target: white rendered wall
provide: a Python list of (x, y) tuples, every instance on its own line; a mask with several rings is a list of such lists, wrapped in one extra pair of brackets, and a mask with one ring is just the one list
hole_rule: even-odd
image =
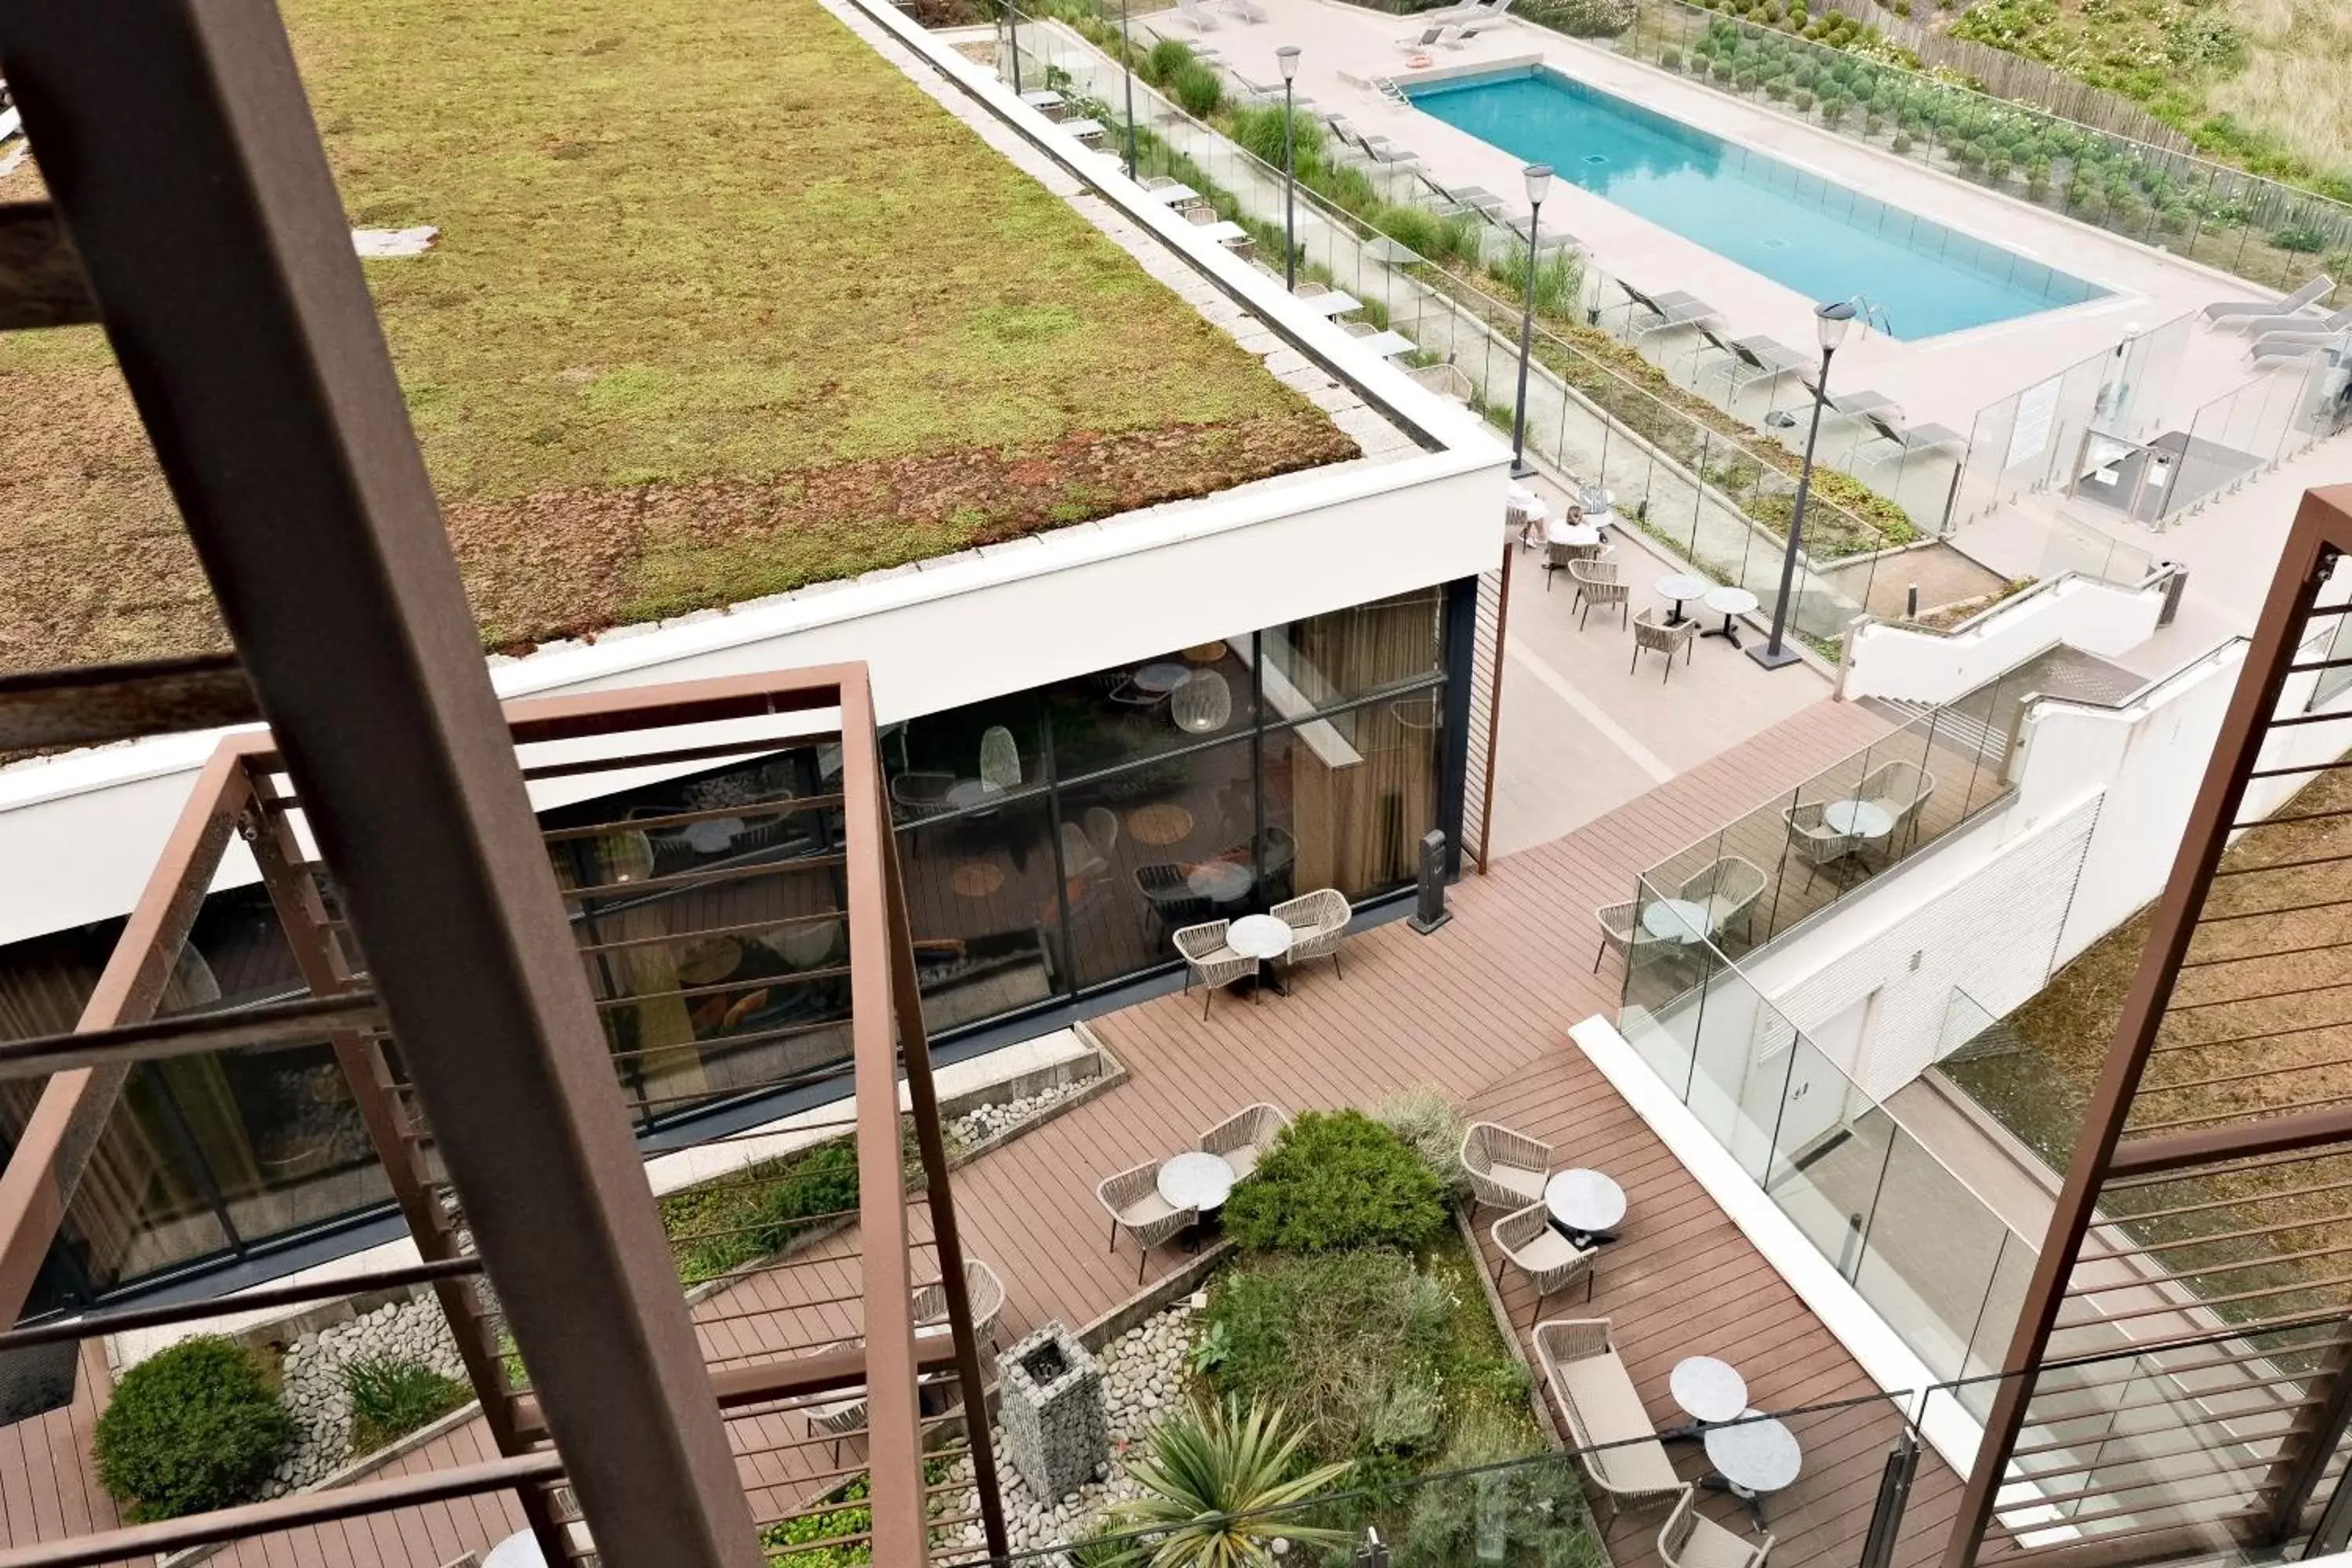
[(1950, 701), (2056, 643), (2114, 658), (2137, 647), (2154, 634), (2166, 591), (2163, 580), (2131, 589), (2071, 574), (2010, 605), (1997, 607), (1964, 631), (1947, 636), (1875, 621), (1855, 627), (1842, 679), (1842, 694), (1930, 702)]

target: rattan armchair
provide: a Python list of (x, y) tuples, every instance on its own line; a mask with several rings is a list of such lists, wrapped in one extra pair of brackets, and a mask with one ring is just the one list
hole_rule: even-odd
[(1465, 1131), (1459, 1157), (1477, 1204), (1517, 1210), (1541, 1198), (1552, 1154), (1550, 1145), (1493, 1122), (1473, 1122)]
[(1857, 792), (1858, 797), (1887, 810), (1895, 824), (1885, 838), (1891, 848), (1916, 836), (1919, 816), (1936, 787), (1936, 776), (1913, 763), (1897, 760), (1880, 764), (1866, 775)]
[(1763, 1568), (1775, 1540), (1769, 1532), (1756, 1542), (1714, 1522), (1697, 1510), (1696, 1488), (1685, 1489), (1657, 1537), (1659, 1555), (1668, 1568)]
[(1640, 908), (1639, 900), (1628, 900), (1597, 907), (1594, 911), (1601, 938), (1591, 970), (1597, 974), (1602, 960), (1612, 949), (1620, 952), (1630, 970), (1637, 948), (1654, 945), (1671, 940), (1657, 937), (1643, 927), (1637, 918)]
[(1173, 943), (1189, 966), (1185, 992), (1195, 980), (1204, 985), (1203, 1019), (1207, 1015), (1216, 988), (1255, 973), (1258, 961), (1234, 952), (1224, 942), (1230, 921), (1218, 920), (1181, 928), (1173, 933)]
[(1678, 898), (1702, 905), (1706, 914), (1706, 930), (1716, 935), (1728, 934), (1737, 924), (1743, 938), (1753, 906), (1769, 883), (1769, 877), (1760, 868), (1738, 855), (1723, 856), (1684, 880), (1677, 891)]
[(1577, 544), (1547, 540), (1544, 565), (1546, 590), (1550, 591), (1552, 574), (1578, 562), (1591, 563), (1603, 552), (1603, 547), (1597, 543)]
[(1292, 944), (1278, 962), (1285, 969), (1296, 969), (1317, 958), (1328, 956), (1332, 960), (1336, 974), (1341, 974), (1340, 947), (1353, 912), (1346, 896), (1335, 889), (1322, 889), (1274, 906), (1269, 912), (1293, 931)]
[(1628, 675), (1637, 670), (1640, 655), (1646, 650), (1664, 655), (1664, 668), (1661, 682), (1670, 679), (1674, 656), (1678, 651), (1683, 653), (1686, 663), (1691, 659), (1699, 626), (1696, 620), (1686, 619), (1671, 625), (1654, 608), (1647, 608), (1633, 620), (1634, 649)]
[(1530, 1323), (1539, 1320), (1545, 1300), (1582, 1278), (1587, 1285), (1587, 1301), (1591, 1300), (1595, 1279), (1593, 1268), (1596, 1250), (1579, 1247), (1552, 1226), (1546, 1204), (1538, 1201), (1504, 1215), (1491, 1226), (1490, 1234), (1499, 1253), (1527, 1277), (1538, 1292)]
[(1097, 1197), (1112, 1220), (1109, 1250), (1115, 1253), (1118, 1235), (1123, 1228), (1135, 1237), (1139, 1250), (1138, 1282), (1142, 1280), (1150, 1249), (1196, 1224), (1199, 1216), (1197, 1208), (1176, 1208), (1159, 1194), (1157, 1180), (1162, 1162), (1155, 1160), (1108, 1177), (1097, 1184)]
[[(975, 1342), (983, 1350), (992, 1350), (995, 1325), (1006, 1300), (1005, 1287), (990, 1265), (977, 1258), (966, 1258), (963, 1267), (966, 1294)], [(913, 1321), (918, 1335), (945, 1328), (950, 1318), (944, 1282), (933, 1281), (918, 1288), (912, 1298)]]
[(1578, 586), (1578, 598), (1581, 602), (1580, 630), (1587, 625), (1591, 609), (1596, 605), (1614, 605), (1621, 610), (1621, 625), (1624, 625), (1630, 599), (1628, 585), (1619, 580), (1614, 563), (1594, 560), (1570, 563), (1567, 569)]
[(1808, 891), (1820, 868), (1851, 856), (1862, 841), (1828, 826), (1823, 816), (1824, 802), (1802, 802), (1781, 810), (1788, 831), (1788, 845), (1808, 867)]
[(1253, 1105), (1201, 1134), (1198, 1149), (1220, 1156), (1232, 1167), (1237, 1181), (1252, 1174), (1261, 1160), (1290, 1121), (1286, 1112), (1271, 1103), (1261, 1102)]
[(845, 1436), (863, 1431), (867, 1425), (868, 1397), (865, 1388), (861, 1387), (848, 1396), (800, 1407), (811, 1439), (830, 1438), (833, 1459), (837, 1467), (841, 1462), (842, 1440)]

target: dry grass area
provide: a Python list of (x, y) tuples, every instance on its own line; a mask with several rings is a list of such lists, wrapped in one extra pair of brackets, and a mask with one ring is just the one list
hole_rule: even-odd
[[(369, 262), (370, 280), (488, 644), (505, 647), (769, 594), (1355, 455), (1355, 445), (1053, 195), (1021, 174), (812, 0), (734, 7), (706, 0), (529, 0), (491, 7), (443, 0), (287, 0), (286, 14), (354, 226), (438, 225), (440, 245), (424, 258)], [(210, 600), (100, 336), (79, 329), (0, 341), (0, 668), (197, 649), (220, 642)], [(0, 183), (0, 199), (37, 189), (29, 168)]]
[[(2286, 818), (2352, 811), (2352, 771), (2326, 772), (2226, 851), (2129, 1118), (2130, 1135), (2182, 1130), (2352, 1100), (2352, 869), (2329, 858), (2352, 855), (2352, 816)], [(2168, 1243), (2161, 1258), (2241, 1320), (2342, 1307), (2352, 1258), (2352, 1155), (2325, 1155), (2212, 1172), (2107, 1194), (2103, 1205), (2114, 1215), (2168, 1213), (2132, 1227), (2146, 1240)], [(2145, 910), (2083, 953), (2009, 1020), (2016, 1045), (1947, 1064), (1947, 1072), (2058, 1167), (2072, 1152), (2153, 923)]]
[(2210, 107), (2273, 137), (2321, 168), (2352, 172), (2352, 7), (2340, 0), (2229, 0), (2231, 17), (2246, 37), (2245, 64), (2242, 73), (2217, 85), (2209, 98)]

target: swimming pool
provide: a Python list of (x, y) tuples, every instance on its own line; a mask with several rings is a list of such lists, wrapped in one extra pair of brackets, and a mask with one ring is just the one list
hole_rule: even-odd
[(2011, 250), (1995, 247), (1541, 67), (1521, 67), (1408, 89), (1414, 107), (1530, 163), (1548, 163), (1565, 179), (1817, 301), (1864, 296), (1883, 310), (1891, 336), (1910, 341), (1993, 323), (2104, 296), (2106, 290)]

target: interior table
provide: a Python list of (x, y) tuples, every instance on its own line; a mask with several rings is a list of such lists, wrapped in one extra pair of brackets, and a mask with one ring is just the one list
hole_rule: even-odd
[(1787, 1488), (1798, 1479), (1801, 1468), (1801, 1449), (1792, 1432), (1778, 1418), (1759, 1416), (1751, 1411), (1734, 1424), (1708, 1426), (1704, 1437), (1706, 1455), (1717, 1472), (1701, 1482), (1743, 1499), (1759, 1530), (1765, 1526), (1763, 1495)]
[(1155, 1181), (1160, 1196), (1173, 1207), (1209, 1213), (1220, 1208), (1230, 1195), (1235, 1179), (1232, 1167), (1221, 1155), (1193, 1150), (1175, 1155), (1162, 1163)]
[(1230, 903), (1246, 896), (1255, 883), (1255, 874), (1248, 867), (1229, 860), (1212, 860), (1194, 866), (1186, 875), (1187, 887), (1194, 894), (1218, 903)]
[(1002, 787), (991, 782), (979, 779), (962, 779), (950, 785), (943, 796), (944, 803), (951, 809), (963, 810), (983, 805), (1003, 793)]
[(1545, 1205), (1553, 1222), (1575, 1245), (1586, 1247), (1615, 1240), (1614, 1229), (1624, 1218), (1628, 1204), (1622, 1187), (1604, 1173), (1588, 1169), (1570, 1169), (1550, 1175), (1544, 1188)]
[(1895, 824), (1894, 813), (1875, 802), (1853, 798), (1844, 798), (1826, 804), (1822, 809), (1822, 822), (1835, 832), (1855, 837), (1873, 840), (1885, 837), (1892, 833)]
[(1706, 637), (1721, 637), (1735, 647), (1741, 647), (1735, 617), (1757, 611), (1760, 602), (1754, 594), (1743, 588), (1725, 585), (1710, 589), (1703, 597), (1703, 602), (1709, 611), (1721, 614), (1723, 617), (1721, 627), (1706, 629), (1701, 635)]
[(1156, 696), (1166, 696), (1191, 679), (1192, 671), (1183, 664), (1164, 660), (1149, 664), (1135, 671), (1129, 678), (1129, 682), (1139, 689)]
[(1735, 1419), (1747, 1408), (1748, 1392), (1743, 1377), (1733, 1366), (1713, 1356), (1693, 1356), (1678, 1362), (1670, 1373), (1669, 1394), (1677, 1406), (1693, 1418), (1689, 1424), (1670, 1430), (1664, 1435), (1671, 1438), (1698, 1439), (1708, 1426)]
[(1685, 618), (1682, 608), (1683, 603), (1703, 597), (1712, 585), (1707, 579), (1694, 574), (1677, 574), (1660, 577), (1655, 585), (1656, 591), (1671, 604), (1667, 625), (1680, 625)]
[(1689, 945), (1704, 941), (1712, 931), (1712, 920), (1706, 906), (1693, 900), (1679, 899), (1653, 900), (1642, 911), (1641, 923), (1644, 931), (1653, 937)]

